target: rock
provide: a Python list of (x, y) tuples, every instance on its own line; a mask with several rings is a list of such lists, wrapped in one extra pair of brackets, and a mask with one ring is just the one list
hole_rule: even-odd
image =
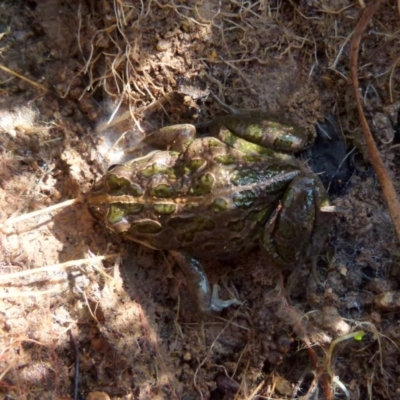
[(376, 296), (374, 301), (375, 305), (378, 309), (381, 309), (387, 311), (396, 311), (400, 310), (400, 292), (398, 291), (387, 291), (387, 292), (380, 294)]

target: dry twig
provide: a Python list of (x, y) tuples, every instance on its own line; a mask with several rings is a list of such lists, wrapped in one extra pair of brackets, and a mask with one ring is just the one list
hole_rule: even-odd
[(28, 78), (12, 70), (5, 66), (0, 64), (0, 69), (18, 78), (27, 82), (33, 86), (34, 86), (40, 89), (44, 92), (48, 92), (48, 89), (44, 86), (36, 82), (35, 82)]
[(393, 184), (385, 167), (373, 138), (361, 105), (357, 72), (358, 56), (358, 52), (362, 34), (367, 26), (369, 22), (383, 0), (374, 0), (365, 10), (357, 25), (351, 44), (351, 54), (350, 61), (351, 75), (356, 103), (362, 128), (367, 145), (371, 163), (375, 169), (382, 191), (385, 200), (388, 206), (389, 210), (399, 241), (400, 241), (400, 205)]

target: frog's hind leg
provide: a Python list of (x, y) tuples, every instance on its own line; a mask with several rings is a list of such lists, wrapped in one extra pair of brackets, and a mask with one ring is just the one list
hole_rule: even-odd
[(195, 298), (199, 311), (204, 314), (212, 312), (219, 312), (228, 307), (234, 304), (241, 304), (241, 302), (236, 299), (224, 300), (219, 299), (218, 292), (219, 286), (214, 284), (212, 293), (208, 279), (202, 266), (198, 260), (191, 256), (174, 251), (169, 251), (185, 274), (187, 278), (189, 290), (190, 290)]
[(287, 124), (279, 121), (275, 118), (270, 118), (266, 115), (261, 113), (257, 114), (253, 113), (252, 114), (234, 115), (229, 115), (217, 118), (212, 127), (213, 135), (219, 135), (221, 140), (225, 141), (221, 135), (226, 136), (227, 134), (224, 129), (245, 141), (279, 152), (287, 152), (291, 153), (306, 149), (308, 138), (304, 131), (293, 125)]
[(318, 178), (310, 174), (301, 173), (292, 181), (286, 190), (282, 199), (281, 207), (276, 214), (270, 223), (266, 225), (262, 241), (262, 246), (265, 250), (267, 254), (267, 258), (277, 265), (284, 267), (293, 267), (298, 263), (302, 261), (309, 261), (316, 258), (322, 249), (330, 229), (330, 222), (331, 214), (321, 210), (321, 207), (328, 206), (328, 201), (325, 190)]

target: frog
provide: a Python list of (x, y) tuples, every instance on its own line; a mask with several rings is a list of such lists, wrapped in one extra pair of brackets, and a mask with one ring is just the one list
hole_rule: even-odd
[(330, 203), (325, 190), (317, 176), (306, 169), (296, 155), (312, 143), (302, 129), (263, 114), (242, 114), (232, 114), (216, 118), (209, 124), (207, 134), (199, 136), (193, 124), (179, 124), (168, 126), (149, 132), (145, 141), (158, 149), (122, 164), (113, 165), (93, 186), (86, 197), (88, 207), (93, 216), (115, 234), (155, 250), (168, 251), (186, 274), (190, 291), (194, 294), (200, 312), (206, 314), (220, 311), (235, 304), (242, 304), (236, 299), (220, 300), (217, 283), (212, 289), (201, 262), (207, 259), (233, 259), (259, 246), (269, 267), (294, 268), (302, 262), (319, 256), (330, 228), (324, 210)]

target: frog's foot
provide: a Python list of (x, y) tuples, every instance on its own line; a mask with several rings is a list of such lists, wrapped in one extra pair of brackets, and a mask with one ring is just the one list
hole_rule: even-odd
[(214, 283), (212, 294), (210, 307), (211, 311), (218, 312), (222, 311), (222, 310), (231, 306), (232, 305), (240, 305), (243, 303), (241, 302), (235, 298), (233, 298), (229, 300), (223, 300), (219, 298), (219, 289), (220, 289), (219, 285), (215, 284)]
[(242, 304), (237, 299), (221, 300), (218, 295), (219, 289), (219, 285), (214, 285), (211, 293), (210, 285), (204, 270), (202, 266), (198, 260), (191, 256), (174, 251), (170, 251), (170, 253), (174, 258), (187, 277), (188, 285), (190, 291), (195, 298), (199, 311), (204, 314), (212, 312), (219, 312), (228, 307), (234, 304)]

